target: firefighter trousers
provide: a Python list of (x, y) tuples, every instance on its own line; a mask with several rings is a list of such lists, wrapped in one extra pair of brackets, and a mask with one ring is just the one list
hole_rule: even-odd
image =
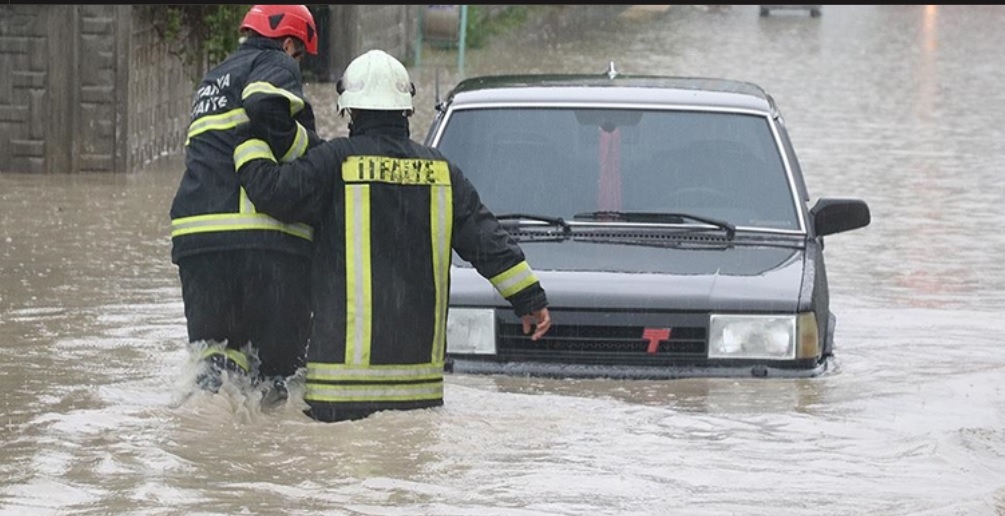
[(248, 343), (259, 354), (259, 378), (291, 375), (306, 364), (306, 350), (310, 328), (310, 261), (307, 257), (278, 251), (256, 250), (229, 250), (202, 253), (182, 258), (178, 263), (189, 341), (226, 341), (228, 348), (241, 350)]

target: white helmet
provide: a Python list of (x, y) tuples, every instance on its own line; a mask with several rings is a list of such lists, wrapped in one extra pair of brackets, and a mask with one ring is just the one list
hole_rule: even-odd
[(354, 59), (347, 67), (342, 77), (338, 80), (336, 87), (339, 97), (336, 110), (343, 115), (346, 109), (353, 108), (371, 110), (413, 110), (412, 97), (416, 92), (404, 65), (394, 57), (381, 50), (371, 50)]

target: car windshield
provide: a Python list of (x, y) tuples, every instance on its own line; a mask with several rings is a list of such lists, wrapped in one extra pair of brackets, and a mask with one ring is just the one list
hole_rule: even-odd
[(479, 192), (483, 201), (495, 213), (532, 213), (572, 219), (578, 213), (600, 211), (682, 213), (725, 221), (736, 226), (792, 230), (799, 229), (794, 195), (767, 118), (749, 114), (706, 111), (510, 107), (453, 110), (436, 146), (460, 167)]

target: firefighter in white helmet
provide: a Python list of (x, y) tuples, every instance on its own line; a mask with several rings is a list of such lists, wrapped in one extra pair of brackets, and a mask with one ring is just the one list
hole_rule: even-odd
[(301, 158), (289, 163), (277, 162), (266, 144), (248, 134), (233, 153), (241, 184), (257, 207), (286, 220), (321, 218), (315, 237), (312, 278), (313, 323), (307, 361), (306, 414), (322, 422), (358, 419), (381, 410), (417, 409), (442, 405), (447, 306), (452, 251), (473, 264), (477, 271), (491, 282), (522, 319), (525, 334), (537, 341), (551, 326), (546, 294), (516, 242), (505, 232), (461, 171), (437, 150), (410, 140), (408, 117), (413, 113), (414, 86), (401, 62), (381, 50), (368, 51), (351, 62), (337, 84), (339, 112), (351, 116), (349, 136), (321, 143)]
[(379, 50), (371, 50), (352, 61), (346, 69), (342, 78), (335, 84), (339, 97), (337, 104), (338, 112), (343, 116), (349, 109), (399, 112), (406, 118), (413, 112), (412, 100), (415, 94), (415, 88), (404, 65), (391, 55)]

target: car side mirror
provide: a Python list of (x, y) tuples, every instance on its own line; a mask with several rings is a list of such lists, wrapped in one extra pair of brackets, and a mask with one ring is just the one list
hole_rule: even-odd
[(812, 222), (817, 236), (824, 236), (852, 230), (867, 226), (871, 221), (871, 214), (868, 206), (864, 201), (857, 199), (846, 199), (824, 198), (818, 200), (810, 212)]

